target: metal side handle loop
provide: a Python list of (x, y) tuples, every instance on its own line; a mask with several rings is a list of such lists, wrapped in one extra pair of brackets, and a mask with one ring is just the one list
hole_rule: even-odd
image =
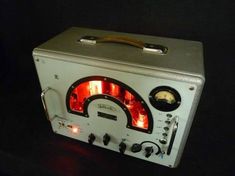
[(98, 43), (119, 43), (126, 44), (139, 48), (143, 49), (143, 51), (152, 52), (154, 53), (163, 55), (167, 53), (168, 49), (167, 47), (160, 45), (156, 44), (144, 43), (143, 41), (128, 37), (124, 36), (109, 35), (107, 36), (102, 37), (90, 36), (84, 36), (79, 39), (80, 42), (86, 44), (90, 44), (94, 45)]
[(45, 113), (45, 114), (47, 118), (47, 120), (51, 121), (50, 120), (50, 119), (47, 106), (46, 104), (45, 97), (46, 93), (50, 90), (52, 89), (49, 87), (45, 88), (41, 93), (41, 99)]

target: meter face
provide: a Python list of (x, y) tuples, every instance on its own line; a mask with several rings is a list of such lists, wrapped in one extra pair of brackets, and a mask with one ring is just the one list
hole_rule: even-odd
[(149, 96), (150, 102), (155, 108), (161, 111), (163, 111), (167, 112), (172, 111), (176, 109), (180, 106), (181, 102), (181, 98), (179, 92), (174, 89), (170, 87), (166, 86), (159, 86), (161, 87), (157, 87), (151, 91)]

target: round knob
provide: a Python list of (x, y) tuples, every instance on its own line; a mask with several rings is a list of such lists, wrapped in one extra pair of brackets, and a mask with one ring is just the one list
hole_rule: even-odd
[(133, 153), (136, 153), (141, 151), (142, 147), (140, 144), (135, 143), (135, 144), (132, 145), (131, 150)]
[(109, 143), (111, 138), (110, 137), (107, 133), (103, 136), (103, 141), (104, 145), (108, 145), (108, 143)]

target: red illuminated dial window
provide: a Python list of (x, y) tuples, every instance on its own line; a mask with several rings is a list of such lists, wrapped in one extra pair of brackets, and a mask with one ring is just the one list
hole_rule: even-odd
[(92, 96), (95, 100), (95, 96), (100, 95), (105, 95), (111, 97), (120, 104), (124, 107), (126, 107), (122, 109), (127, 109), (130, 115), (128, 122), (129, 122), (128, 127), (138, 129), (141, 131), (151, 132), (152, 126), (152, 118), (151, 113), (147, 106), (142, 99), (136, 92), (126, 85), (120, 82), (110, 78), (98, 77), (92, 77), (84, 78), (74, 83), (69, 90), (67, 96), (67, 106), (68, 110), (72, 113), (87, 116), (89, 114), (85, 114), (87, 101)]

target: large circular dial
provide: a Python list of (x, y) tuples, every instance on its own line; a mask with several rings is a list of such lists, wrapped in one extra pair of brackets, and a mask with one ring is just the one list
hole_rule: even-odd
[(150, 92), (150, 97), (149, 95), (150, 102), (155, 108), (161, 111), (172, 111), (178, 108), (181, 102), (181, 98), (178, 92), (174, 89), (170, 87), (166, 86), (161, 86), (154, 89)]

